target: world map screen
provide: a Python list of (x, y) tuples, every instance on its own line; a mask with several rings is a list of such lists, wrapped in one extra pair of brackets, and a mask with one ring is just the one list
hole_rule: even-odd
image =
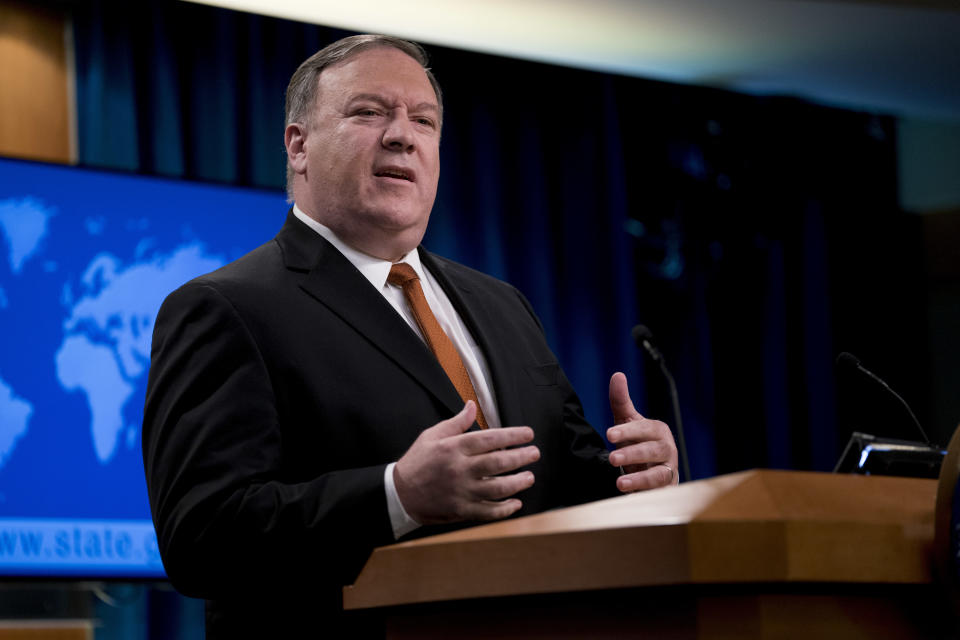
[(154, 319), (164, 296), (190, 279), (215, 269), (270, 240), (282, 226), (288, 207), (283, 193), (136, 176), (0, 158), (0, 576), (31, 576), (163, 578), (164, 574), (150, 517), (141, 455), (140, 432)]

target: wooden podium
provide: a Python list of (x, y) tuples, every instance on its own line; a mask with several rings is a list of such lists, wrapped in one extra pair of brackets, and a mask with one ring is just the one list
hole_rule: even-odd
[(384, 608), (388, 638), (729, 638), (790, 637), (895, 638), (946, 637), (951, 615), (933, 578), (932, 551), (937, 480), (754, 470), (481, 526), (375, 549), (354, 585), (343, 588), (345, 609)]

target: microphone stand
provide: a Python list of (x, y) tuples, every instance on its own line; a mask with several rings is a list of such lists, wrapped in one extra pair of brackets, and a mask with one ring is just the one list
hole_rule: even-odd
[(678, 396), (674, 379), (666, 366), (662, 356), (658, 363), (663, 374), (668, 383), (669, 393), (671, 400), (674, 421), (676, 427), (677, 441), (681, 463), (685, 480), (689, 482), (692, 478), (689, 463), (684, 434)]
[(677, 438), (678, 451), (682, 470), (682, 476), (687, 482), (692, 479), (685, 441), (677, 388), (673, 377), (666, 366), (663, 355), (652, 342), (652, 332), (644, 325), (636, 325), (632, 331), (632, 336), (637, 344), (645, 350), (648, 354), (658, 365), (668, 385), (668, 391), (670, 396), (673, 416)]

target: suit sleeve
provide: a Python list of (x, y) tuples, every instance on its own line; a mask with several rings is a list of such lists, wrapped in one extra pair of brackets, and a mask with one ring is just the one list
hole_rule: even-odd
[(150, 502), (164, 566), (173, 585), (186, 595), (208, 599), (300, 577), (349, 584), (374, 546), (392, 541), (383, 483), (384, 465), (330, 472), (302, 482), (284, 478), (284, 439), (270, 377), (253, 335), (229, 300), (210, 284), (196, 280), (170, 295), (162, 306), (155, 325), (143, 427), (143, 452)]

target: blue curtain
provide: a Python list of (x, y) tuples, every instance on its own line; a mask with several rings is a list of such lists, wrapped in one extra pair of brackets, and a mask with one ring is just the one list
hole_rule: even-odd
[[(670, 419), (664, 383), (655, 369), (646, 370), (629, 336), (634, 323), (651, 327), (677, 378), (693, 476), (700, 478), (754, 467), (830, 470), (852, 429), (910, 438), (897, 411), (860, 382), (833, 373), (835, 352), (850, 349), (885, 373), (925, 420), (924, 318), (908, 311), (922, 303), (919, 225), (897, 210), (894, 119), (827, 108), (790, 99), (765, 98), (602, 74), (433, 47), (433, 67), (444, 89), (446, 106), (440, 188), (425, 246), (518, 286), (530, 298), (592, 421), (600, 429), (610, 422), (606, 385), (613, 370), (626, 371), (638, 409), (653, 417)], [(283, 97), (287, 80), (300, 61), (345, 32), (178, 2), (85, 3), (75, 8), (79, 148), (81, 164), (191, 179), (280, 188), (284, 182)], [(183, 625), (199, 624), (199, 608), (188, 604)], [(146, 616), (163, 607), (145, 606)]]

